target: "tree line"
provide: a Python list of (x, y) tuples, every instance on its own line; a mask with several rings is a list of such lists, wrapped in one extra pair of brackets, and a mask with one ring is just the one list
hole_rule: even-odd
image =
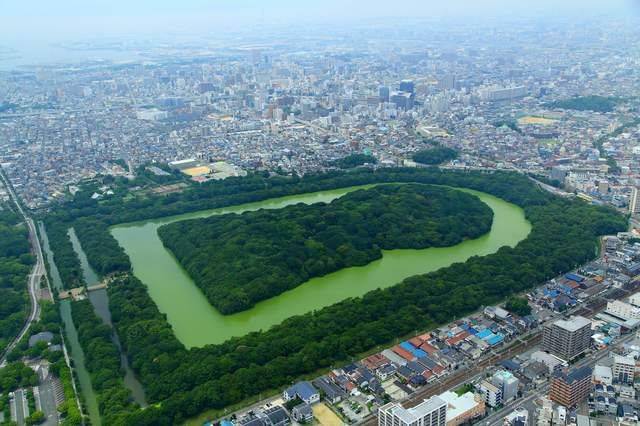
[(446, 188), (409, 184), (405, 185), (388, 185), (354, 191), (327, 204), (321, 203), (310, 205), (300, 204), (276, 210), (263, 210), (176, 222), (161, 227), (158, 232), (165, 246), (169, 248), (213, 305), (225, 315), (251, 308), (257, 302), (272, 297), (297, 286), (310, 279), (348, 267), (364, 265), (382, 257), (382, 250), (401, 249), (418, 249), (456, 245), (467, 238), (475, 238), (489, 231), (491, 227), (493, 214), (490, 208), (473, 195)]

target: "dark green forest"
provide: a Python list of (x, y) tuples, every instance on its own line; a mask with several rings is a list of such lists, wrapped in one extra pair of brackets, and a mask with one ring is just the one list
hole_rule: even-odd
[(29, 274), (34, 261), (33, 257), (30, 253), (29, 235), (26, 226), (21, 223), (21, 218), (8, 208), (7, 204), (0, 204), (0, 350), (4, 350), (7, 344), (18, 334), (26, 319), (28, 308), (27, 283)]
[(113, 322), (134, 370), (144, 385), (150, 403), (160, 403), (143, 410), (130, 410), (113, 424), (157, 425), (176, 424), (207, 409), (225, 407), (262, 392), (274, 391), (289, 384), (302, 375), (350, 361), (355, 356), (380, 344), (390, 344), (395, 338), (420, 330), (430, 329), (476, 310), (482, 305), (501, 303), (510, 296), (534, 287), (591, 259), (596, 255), (597, 236), (626, 229), (626, 220), (613, 210), (589, 205), (579, 200), (560, 199), (542, 191), (525, 176), (506, 172), (459, 172), (428, 169), (369, 169), (285, 178), (256, 175), (206, 184), (171, 196), (96, 204), (85, 201), (54, 211), (49, 220), (54, 225), (68, 226), (84, 215), (92, 215), (107, 225), (253, 201), (279, 196), (373, 183), (392, 182), (416, 182), (464, 187), (490, 193), (522, 207), (533, 228), (529, 236), (514, 248), (504, 247), (492, 255), (474, 258), (431, 273), (408, 278), (394, 287), (372, 291), (359, 298), (351, 298), (317, 311), (290, 318), (267, 330), (232, 339), (220, 344), (186, 350), (175, 337), (165, 317), (159, 312), (142, 283), (130, 274), (122, 274), (108, 289)]
[(369, 189), (352, 192), (328, 204), (296, 205), (277, 210), (264, 210), (177, 222), (161, 227), (158, 232), (165, 246), (171, 250), (214, 306), (222, 313), (229, 314), (250, 308), (257, 302), (279, 294), (308, 280), (347, 267), (364, 265), (382, 256), (382, 250), (399, 249), (417, 249), (454, 245), (468, 238), (476, 238), (490, 230), (493, 216), (491, 209), (472, 195), (446, 188), (418, 185), (385, 185)]
[(361, 165), (368, 164), (377, 164), (377, 160), (374, 156), (365, 154), (352, 154), (335, 161), (330, 165), (332, 165), (341, 169), (348, 169), (356, 167)]
[(451, 160), (456, 159), (459, 153), (455, 150), (450, 148), (439, 146), (419, 151), (413, 154), (412, 158), (415, 162), (427, 165), (438, 165)]
[(72, 304), (72, 318), (77, 327), (79, 341), (85, 353), (85, 363), (90, 375), (92, 387), (96, 391), (100, 414), (104, 423), (109, 425), (121, 423), (121, 419), (140, 407), (132, 401), (131, 393), (124, 384), (119, 350), (112, 339), (112, 329), (97, 316), (89, 300), (83, 300)]

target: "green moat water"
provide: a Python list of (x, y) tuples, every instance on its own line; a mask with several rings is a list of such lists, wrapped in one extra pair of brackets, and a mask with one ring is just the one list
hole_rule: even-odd
[(231, 315), (222, 315), (208, 303), (207, 299), (170, 252), (163, 245), (157, 233), (158, 227), (175, 221), (264, 209), (276, 209), (299, 203), (329, 202), (352, 191), (371, 186), (359, 186), (271, 199), (258, 202), (115, 226), (111, 232), (130, 258), (134, 273), (148, 288), (149, 293), (161, 312), (165, 313), (178, 339), (188, 347), (196, 347), (223, 342), (231, 337), (244, 335), (249, 332), (267, 329), (291, 316), (319, 309), (350, 297), (357, 297), (377, 288), (390, 287), (413, 275), (427, 273), (458, 262), (463, 262), (473, 256), (484, 256), (495, 252), (502, 246), (514, 246), (528, 235), (531, 229), (522, 209), (508, 202), (485, 193), (464, 189), (459, 189), (475, 195), (494, 211), (492, 229), (484, 236), (449, 247), (414, 250), (401, 249), (384, 251), (383, 257), (364, 266), (347, 268), (321, 277), (311, 279), (298, 287), (273, 298), (261, 302), (249, 310)]

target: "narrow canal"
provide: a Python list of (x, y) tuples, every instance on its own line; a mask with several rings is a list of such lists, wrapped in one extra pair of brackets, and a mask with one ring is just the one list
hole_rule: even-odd
[[(88, 292), (88, 297), (92, 304), (96, 313), (106, 325), (107, 324), (113, 328), (113, 333), (112, 337), (114, 342), (118, 348), (121, 358), (121, 365), (125, 372), (124, 381), (126, 387), (131, 390), (133, 398), (142, 408), (148, 405), (143, 387), (136, 377), (130, 366), (127, 358), (122, 349), (120, 341), (112, 322), (109, 307), (109, 300), (106, 288)], [(70, 227), (68, 234), (74, 250), (80, 260), (84, 280), (87, 286), (92, 286), (100, 282), (99, 276), (93, 269), (89, 263), (86, 255), (81, 246), (74, 229)]]
[[(76, 328), (72, 320), (71, 313), (71, 302), (68, 300), (61, 300), (58, 304), (66, 335), (66, 342), (69, 347), (75, 373), (79, 383), (80, 391), (90, 421), (92, 425), (101, 425), (96, 395), (92, 386), (90, 377), (85, 365), (85, 356), (79, 342)], [(50, 247), (47, 233), (43, 224), (39, 222), (39, 229), (42, 241), (42, 246), (49, 266), (50, 278), (56, 292), (63, 289), (62, 281), (53, 258), (53, 254)]]

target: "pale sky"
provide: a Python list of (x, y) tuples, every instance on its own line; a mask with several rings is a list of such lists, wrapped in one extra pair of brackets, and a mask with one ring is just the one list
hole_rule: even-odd
[(36, 39), (52, 40), (121, 35), (126, 34), (161, 34), (165, 32), (213, 32), (218, 29), (243, 27), (255, 22), (272, 23), (287, 23), (299, 21), (311, 21), (340, 22), (389, 17), (441, 17), (470, 20), (491, 17), (536, 16), (558, 16), (579, 18), (588, 15), (612, 14), (619, 16), (638, 15), (640, 2), (635, 0), (395, 0), (38, 0), (0, 0), (0, 41)]

